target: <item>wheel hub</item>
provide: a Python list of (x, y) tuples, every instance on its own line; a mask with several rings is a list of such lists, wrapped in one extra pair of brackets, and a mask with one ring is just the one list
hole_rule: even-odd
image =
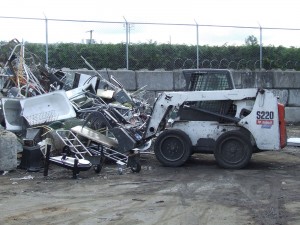
[(161, 151), (163, 156), (167, 159), (171, 161), (174, 161), (180, 159), (184, 153), (182, 149), (183, 149), (183, 145), (182, 141), (175, 137), (168, 137), (162, 142)]
[(222, 146), (224, 147), (222, 153), (223, 151), (223, 156), (225, 161), (232, 163), (237, 163), (241, 160), (243, 159), (245, 153), (244, 151), (244, 147), (241, 143), (236, 140), (227, 140), (227, 142)]

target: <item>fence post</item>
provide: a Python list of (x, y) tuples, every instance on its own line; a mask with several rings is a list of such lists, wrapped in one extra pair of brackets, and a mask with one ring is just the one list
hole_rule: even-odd
[(48, 66), (48, 20), (45, 14), (45, 25), (46, 31), (45, 36), (46, 34), (46, 42), (45, 46), (46, 50), (46, 57), (45, 62), (47, 68)]
[(129, 69), (129, 63), (128, 50), (129, 52), (128, 47), (129, 49), (128, 45), (128, 41), (129, 31), (128, 23), (125, 17), (123, 17), (125, 21), (126, 31), (126, 67), (128, 71)]
[(199, 28), (197, 21), (195, 19), (196, 27), (196, 40), (197, 44), (196, 45), (196, 49), (197, 53), (195, 54), (197, 54), (196, 59), (197, 57), (197, 64), (196, 62), (197, 66), (197, 70), (199, 67), (199, 34), (198, 29), (199, 31), (198, 27)]
[(260, 70), (262, 70), (262, 61), (263, 57), (262, 48), (262, 28), (259, 24), (260, 28)]

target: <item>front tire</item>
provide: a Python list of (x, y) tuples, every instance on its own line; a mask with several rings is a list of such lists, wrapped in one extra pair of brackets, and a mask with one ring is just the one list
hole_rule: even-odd
[(252, 147), (251, 143), (246, 135), (238, 131), (230, 131), (223, 134), (217, 139), (216, 146), (214, 153), (215, 158), (218, 164), (222, 167), (228, 169), (240, 169), (245, 167), (249, 162), (251, 158), (252, 154)]
[(191, 154), (191, 144), (192, 146), (190, 139), (186, 133), (180, 130), (176, 129), (169, 129), (164, 131), (159, 135), (155, 141), (154, 150), (157, 160), (161, 163), (166, 166), (173, 167), (177, 167), (182, 165), (187, 161)]

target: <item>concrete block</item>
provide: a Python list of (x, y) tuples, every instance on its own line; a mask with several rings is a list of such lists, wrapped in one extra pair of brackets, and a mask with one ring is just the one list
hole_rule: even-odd
[(274, 77), (272, 72), (270, 71), (261, 71), (263, 72), (257, 71), (259, 72), (255, 72), (256, 76), (256, 83), (257, 83), (256, 87), (261, 88), (273, 88), (274, 83), (274, 79), (273, 79)]
[(242, 82), (241, 75), (241, 71), (232, 70), (231, 72), (233, 79), (233, 83), (234, 81), (235, 88), (240, 89), (242, 88)]
[[(107, 70), (109, 71), (105, 72), (107, 77), (107, 72), (108, 74), (108, 75), (112, 75), (124, 86), (125, 90), (131, 91), (137, 89), (136, 79), (136, 75), (134, 71), (128, 70)], [(103, 74), (104, 70), (101, 74)], [(108, 78), (109, 77), (105, 78), (108, 79)]]
[(242, 88), (252, 88), (257, 87), (256, 76), (257, 75), (253, 72), (249, 71), (245, 71), (241, 72), (241, 78)]
[(94, 75), (97, 73), (92, 70), (85, 69), (75, 70), (71, 70), (65, 69), (63, 70), (62, 71), (69, 74), (70, 75), (75, 75), (75, 73), (77, 73), (89, 75)]
[[(109, 75), (111, 71), (109, 70), (97, 70), (98, 74), (99, 72), (100, 74), (104, 79), (109, 80), (109, 78), (108, 73)], [(92, 75), (96, 75), (97, 73), (93, 71), (92, 71), (89, 73), (88, 74)], [(87, 74), (86, 72), (85, 74)]]
[[(295, 107), (300, 107), (300, 89), (290, 89), (289, 91), (288, 100), (288, 106), (294, 107), (297, 106)], [(300, 88), (300, 84), (299, 87)]]
[[(111, 82), (110, 79), (110, 75), (112, 75), (123, 85), (126, 90), (130, 91), (135, 90), (137, 89), (135, 72), (134, 71), (126, 70), (98, 70), (97, 72), (106, 80)], [(64, 72), (70, 73), (69, 74), (68, 78), (69, 82), (73, 82), (75, 74), (76, 73), (88, 75), (93, 76), (95, 75), (100, 78), (100, 77), (95, 71), (84, 69), (80, 70), (65, 70)], [(102, 88), (105, 83), (101, 82), (101, 84), (98, 88)]]
[(295, 87), (295, 72), (288, 71), (282, 72), (284, 71), (274, 71), (274, 88), (290, 88)]
[(147, 91), (144, 96), (144, 98), (150, 105), (152, 107), (154, 103), (157, 96), (156, 92), (154, 91)]
[(273, 93), (274, 93), (275, 96), (278, 96), (279, 99), (278, 100), (280, 103), (286, 106), (288, 104), (289, 92), (287, 89), (268, 89)]
[(300, 107), (286, 107), (285, 110), (285, 119), (287, 123), (299, 123), (300, 119)]
[(146, 85), (147, 85), (146, 90), (158, 91), (161, 90), (169, 91), (173, 90), (173, 82), (174, 84), (173, 77), (173, 72), (171, 71), (138, 71), (136, 72), (137, 82), (137, 88), (140, 88)]
[(294, 88), (300, 88), (300, 72), (298, 71), (296, 72), (295, 73), (295, 79)]
[(175, 70), (177, 71), (173, 71), (174, 88), (175, 91), (180, 91), (184, 90), (186, 85), (186, 81), (183, 74), (181, 70)]
[(13, 133), (8, 131), (2, 130), (0, 130), (0, 147), (1, 145), (0, 152), (0, 171), (8, 171), (13, 170), (17, 168), (17, 153), (23, 151), (21, 143), (17, 140), (17, 136)]

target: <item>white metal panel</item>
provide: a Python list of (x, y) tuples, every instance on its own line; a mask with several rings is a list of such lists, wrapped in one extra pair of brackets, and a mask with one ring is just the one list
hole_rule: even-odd
[(244, 127), (249, 130), (252, 134), (256, 142), (258, 148), (262, 150), (277, 150), (281, 149), (280, 146), (280, 139), (279, 122), (278, 107), (278, 103), (277, 99), (273, 94), (273, 93), (269, 91), (265, 91), (264, 95), (259, 93), (257, 97), (251, 113), (240, 121), (239, 125)]
[(33, 125), (60, 120), (72, 118), (76, 116), (76, 114), (64, 90), (59, 90), (61, 91), (56, 91), (41, 95), (20, 100), (21, 108), (22, 106), (22, 111), (21, 115), (26, 119), (29, 125)]
[(218, 137), (225, 132), (226, 132), (239, 129), (239, 127), (234, 124), (232, 124), (222, 125), (217, 122), (213, 121), (182, 121), (178, 122), (175, 122), (172, 128), (179, 129), (183, 131), (189, 136), (193, 146), (195, 146), (200, 138), (207, 138), (215, 140), (217, 140)]

